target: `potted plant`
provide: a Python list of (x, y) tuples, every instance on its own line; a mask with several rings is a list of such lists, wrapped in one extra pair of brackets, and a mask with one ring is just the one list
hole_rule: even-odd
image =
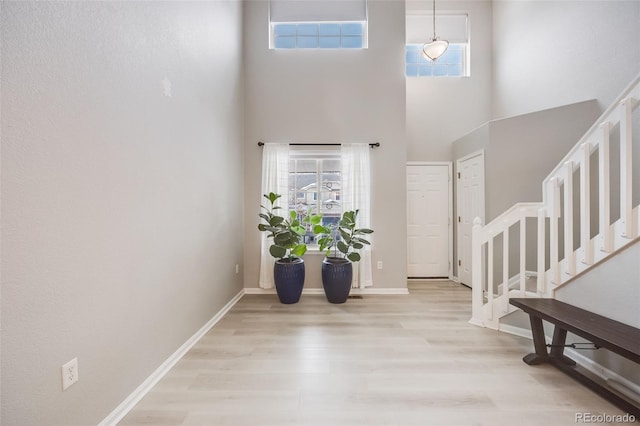
[(360, 261), (361, 257), (358, 251), (371, 243), (363, 237), (374, 232), (367, 228), (356, 228), (356, 222), (359, 210), (344, 212), (338, 223), (325, 226), (319, 224), (314, 226), (314, 233), (318, 235), (318, 242), (321, 251), (326, 251), (326, 255), (322, 265), (322, 281), (325, 294), (329, 302), (338, 304), (346, 301), (350, 292), (353, 274), (353, 267), (352, 263)]
[[(258, 229), (262, 232), (268, 232), (267, 237), (272, 238), (273, 242), (269, 248), (270, 254), (276, 259), (274, 267), (274, 281), (279, 300), (284, 304), (293, 304), (299, 301), (304, 284), (305, 270), (303, 256), (307, 250), (306, 244), (302, 243), (302, 238), (306, 231), (295, 211), (291, 211), (287, 217), (276, 214), (281, 207), (274, 205), (281, 195), (272, 192), (263, 195), (269, 202), (269, 207), (261, 205), (263, 211), (259, 215), (265, 222), (258, 225)], [(319, 223), (320, 218), (313, 218), (307, 214), (302, 222), (310, 223), (314, 222)]]

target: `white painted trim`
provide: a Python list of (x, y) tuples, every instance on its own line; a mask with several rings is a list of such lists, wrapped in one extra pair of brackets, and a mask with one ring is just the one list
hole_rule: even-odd
[(484, 156), (485, 151), (484, 149), (480, 149), (457, 159), (456, 158), (456, 163), (463, 162), (480, 155)]
[(241, 290), (199, 330), (171, 355), (140, 385), (120, 404), (104, 419), (97, 426), (108, 426), (115, 425), (126, 416), (143, 397), (161, 380), (182, 357), (239, 301), (246, 292)]
[[(404, 295), (409, 294), (408, 288), (379, 288), (370, 287), (363, 289), (352, 288), (349, 295)], [(276, 294), (276, 289), (263, 289), (254, 287), (254, 288), (244, 288), (244, 294), (253, 295), (259, 295)], [(304, 295), (324, 295), (324, 288), (310, 288), (308, 289), (304, 289), (302, 293)]]
[(409, 293), (408, 288), (369, 288), (362, 289), (352, 289), (350, 293), (352, 295), (408, 295)]
[(637, 384), (621, 376), (617, 373), (597, 363), (593, 360), (586, 357), (573, 349), (568, 348), (564, 351), (575, 361), (582, 367), (599, 377), (610, 387), (610, 382), (616, 382), (622, 385), (634, 394), (630, 395), (640, 401), (640, 385)]
[(427, 277), (423, 278), (419, 277), (408, 277), (407, 280), (410, 281), (421, 281), (434, 282), (451, 281), (451, 279), (447, 277)]
[(503, 331), (503, 332), (532, 340), (531, 330), (524, 328), (509, 325), (505, 324), (499, 324), (499, 331)]
[(453, 162), (449, 161), (407, 161), (406, 166), (448, 166), (448, 264), (448, 277), (451, 281), (453, 277), (454, 248), (453, 239), (454, 214), (453, 205), (453, 183), (454, 179), (453, 174)]

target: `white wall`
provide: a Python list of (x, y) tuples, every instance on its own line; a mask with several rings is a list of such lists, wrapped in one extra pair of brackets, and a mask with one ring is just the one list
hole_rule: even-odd
[[(492, 21), (491, 0), (469, 1), (445, 0), (436, 3), (436, 14), (451, 12), (466, 12), (469, 16), (471, 67), (469, 77), (418, 78), (406, 78), (407, 106), (406, 118), (407, 138), (407, 160), (412, 161), (451, 161), (451, 143), (489, 120), (491, 111)], [(407, 0), (407, 12), (432, 12), (432, 1)], [(436, 31), (439, 26), (436, 19)]]
[(530, 112), (589, 99), (597, 99), (603, 111), (640, 71), (640, 4), (637, 0), (625, 1), (616, 0), (608, 1), (554, 1), (532, 0), (525, 1), (497, 0), (493, 2), (493, 33), (494, 60), (493, 117), (497, 118)]
[[(40, 2), (3, 2), (1, 11), (2, 65), (2, 412), (2, 425), (86, 425), (100, 422), (155, 369), (242, 289), (242, 275), (235, 275), (234, 264), (242, 262), (242, 195), (243, 85), (241, 69), (241, 2)], [(79, 382), (62, 392), (60, 366), (76, 356), (79, 360)]]
[[(375, 1), (369, 1), (369, 48), (360, 50), (268, 50), (268, 4), (263, 1), (249, 1), (245, 5), (246, 117), (245, 163), (246, 175), (245, 198), (245, 288), (258, 287), (259, 234), (257, 227), (260, 208), (261, 149), (256, 145), (258, 141), (320, 143), (347, 142), (381, 142), (381, 147), (371, 151), (373, 180), (372, 209), (372, 226), (375, 231), (372, 255), (374, 263), (383, 260), (384, 270), (374, 270), (374, 286), (406, 288), (406, 244), (405, 167), (406, 160), (405, 127), (404, 28), (405, 10), (403, 1)], [(307, 254), (305, 258), (307, 265), (305, 287), (321, 287), (320, 269), (321, 255)]]

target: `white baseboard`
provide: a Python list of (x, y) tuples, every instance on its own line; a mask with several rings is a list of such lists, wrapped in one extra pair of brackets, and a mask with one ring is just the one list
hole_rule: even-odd
[[(350, 294), (353, 295), (404, 295), (409, 294), (408, 288), (378, 288), (370, 287), (363, 289), (351, 289)], [(243, 293), (252, 295), (259, 294), (263, 295), (268, 294), (276, 294), (276, 290), (274, 288), (270, 289), (254, 288), (245, 288)], [(307, 289), (303, 289), (302, 295), (324, 295), (324, 290), (321, 288), (309, 288)]]
[[(593, 360), (583, 355), (574, 349), (566, 348), (565, 353), (579, 365), (599, 378), (609, 386), (625, 394), (636, 401), (640, 401), (640, 385), (637, 384), (627, 379), (615, 372), (597, 363)], [(531, 330), (519, 327), (501, 324), (499, 329), (504, 332), (532, 340)], [(546, 343), (551, 343), (552, 339), (548, 336), (545, 336)]]
[(532, 336), (531, 331), (532, 330), (519, 327), (509, 325), (505, 324), (499, 324), (499, 330), (509, 334), (515, 335), (521, 337), (527, 338), (532, 340)]
[[(613, 382), (621, 385), (629, 391), (631, 391), (630, 397), (634, 398), (636, 401), (640, 401), (640, 385), (637, 384), (621, 376), (617, 373), (597, 363), (591, 359), (585, 356), (573, 349), (568, 348), (564, 350), (568, 355), (582, 367), (602, 379), (607, 385), (611, 386)], [(617, 388), (617, 386), (613, 384), (612, 388)]]
[(116, 425), (141, 400), (170, 370), (219, 320), (241, 299), (245, 292), (242, 290), (235, 296), (200, 329), (191, 337), (162, 364), (115, 409), (104, 419), (97, 426), (109, 426)]

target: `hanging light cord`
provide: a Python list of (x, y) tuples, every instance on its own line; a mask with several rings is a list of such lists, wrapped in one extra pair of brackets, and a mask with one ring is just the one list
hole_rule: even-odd
[(436, 40), (436, 34), (435, 23), (436, 19), (435, 14), (435, 0), (433, 0), (433, 40)]

